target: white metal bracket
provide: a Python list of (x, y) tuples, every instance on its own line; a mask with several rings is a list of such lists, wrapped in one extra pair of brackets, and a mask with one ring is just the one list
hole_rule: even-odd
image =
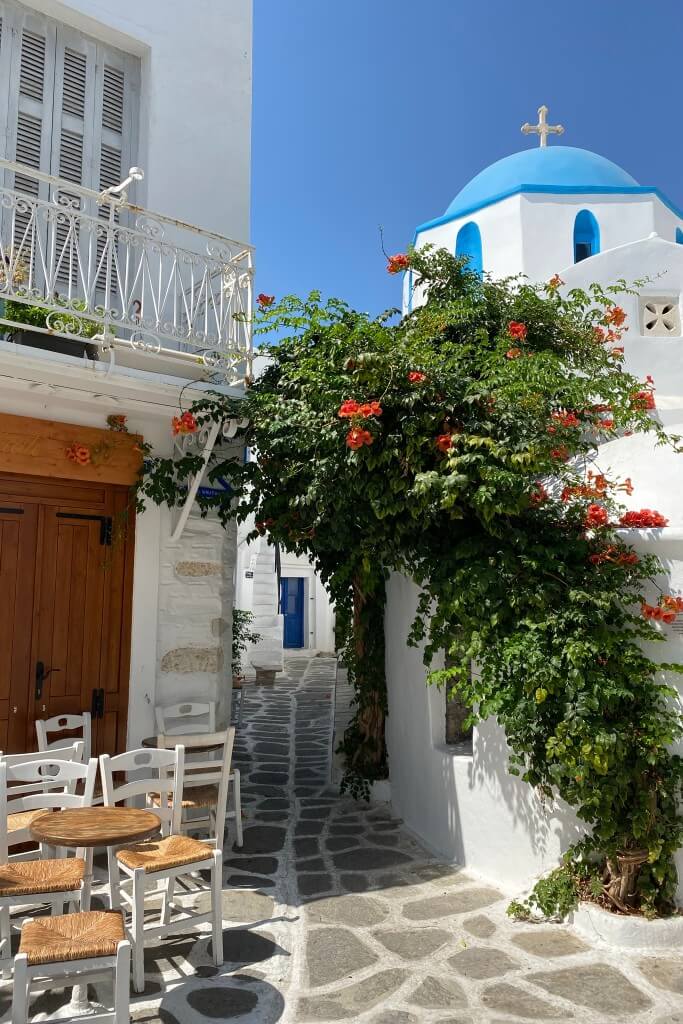
[(202, 466), (191, 480), (185, 500), (180, 510), (171, 538), (171, 542), (177, 542), (180, 538), (187, 523), (193, 505), (200, 487), (203, 476), (217, 440), (220, 433), (224, 439), (230, 440), (236, 436), (238, 430), (248, 426), (248, 419), (244, 418), (238, 419), (232, 418), (227, 420), (214, 422), (210, 427), (202, 453)]

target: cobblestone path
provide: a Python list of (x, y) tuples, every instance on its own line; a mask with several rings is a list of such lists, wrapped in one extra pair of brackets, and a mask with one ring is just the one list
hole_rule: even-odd
[[(383, 806), (369, 807), (338, 797), (328, 783), (335, 664), (331, 658), (289, 658), (286, 673), (273, 687), (250, 688), (235, 759), (242, 772), (246, 838), (242, 849), (225, 848), (224, 966), (212, 967), (208, 937), (184, 936), (147, 952), (147, 992), (133, 1001), (131, 1019), (139, 1024), (205, 1024), (218, 1020), (255, 1024), (311, 1024), (323, 1021), (357, 1021), (363, 1024), (491, 1024), (574, 1021), (578, 1024), (683, 1024), (683, 958), (616, 954), (590, 946), (561, 926), (511, 924), (504, 914), (508, 899), (493, 887), (454, 867), (445, 866), (425, 853)], [(35, 1008), (50, 1011), (49, 997)], [(206, 897), (188, 896), (201, 905)]]

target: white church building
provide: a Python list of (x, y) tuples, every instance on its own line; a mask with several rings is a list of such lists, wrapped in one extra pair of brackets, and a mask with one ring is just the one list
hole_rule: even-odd
[[(683, 434), (683, 339), (680, 319), (683, 279), (683, 212), (653, 185), (640, 185), (630, 174), (601, 155), (565, 145), (546, 145), (546, 109), (541, 107), (538, 131), (542, 145), (510, 155), (485, 169), (459, 191), (443, 215), (424, 223), (416, 230), (415, 247), (431, 244), (470, 258), (472, 268), (496, 278), (523, 273), (533, 282), (545, 282), (558, 273), (567, 289), (601, 283), (644, 281), (637, 293), (617, 297), (627, 314), (628, 330), (623, 339), (625, 369), (642, 378), (649, 374), (655, 379), (657, 415), (673, 434)], [(475, 727), (471, 744), (446, 744), (446, 699), (443, 691), (426, 687), (422, 651), (406, 645), (405, 638), (417, 604), (418, 589), (406, 579), (394, 574), (389, 583), (386, 625), (389, 708), (387, 730), (392, 808), (431, 849), (517, 892), (557, 864), (561, 853), (580, 833), (581, 826), (567, 805), (542, 803), (532, 789), (507, 772), (507, 745), (502, 731), (492, 719)], [(659, 530), (628, 530), (628, 541), (637, 548), (655, 550), (664, 565), (664, 592), (683, 593), (683, 461), (669, 448), (655, 448), (651, 437), (640, 435), (618, 439), (602, 446), (599, 465), (633, 479), (635, 490), (625, 501), (631, 509), (654, 508), (668, 517), (669, 526)], [(669, 644), (652, 652), (655, 660), (683, 661), (683, 634), (677, 626), (662, 626)], [(404, 312), (422, 299), (408, 272), (404, 282)], [(679, 900), (683, 906), (683, 850), (678, 856)], [(671, 683), (681, 688), (680, 676)]]

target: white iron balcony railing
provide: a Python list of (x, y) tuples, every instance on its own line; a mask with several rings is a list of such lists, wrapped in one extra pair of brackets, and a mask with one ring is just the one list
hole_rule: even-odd
[(0, 322), (10, 333), (21, 329), (89, 343), (112, 356), (118, 347), (200, 364), (226, 384), (238, 384), (250, 371), (252, 349), (250, 318), (252, 302), (253, 251), (251, 247), (183, 222), (147, 211), (129, 202), (125, 188), (144, 175), (134, 167), (125, 182), (100, 194), (20, 164), (0, 159), (0, 301)]

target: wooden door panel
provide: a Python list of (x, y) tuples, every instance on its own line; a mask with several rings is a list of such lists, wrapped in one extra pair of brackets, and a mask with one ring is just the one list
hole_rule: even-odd
[(43, 533), (41, 590), (36, 658), (42, 660), (51, 673), (46, 680), (42, 697), (34, 702), (35, 717), (47, 717), (64, 713), (80, 713), (91, 708), (93, 690), (100, 686), (100, 660), (108, 629), (103, 614), (105, 592), (109, 586), (109, 574), (106, 556), (107, 549), (101, 542), (102, 529), (99, 517), (84, 510), (74, 513), (50, 506), (43, 508)]
[(31, 652), (38, 511), (36, 506), (17, 504), (10, 508), (0, 506), (0, 750), (17, 751), (24, 749), (23, 742), (27, 726), (27, 708), (26, 692), (32, 673)]
[[(134, 513), (123, 536), (113, 539), (107, 527), (115, 516), (122, 520), (130, 499), (128, 488), (0, 474), (0, 750), (19, 751), (36, 748), (35, 719), (63, 713), (79, 713), (93, 708), (93, 690), (100, 694), (101, 716), (93, 719), (93, 753), (122, 751), (126, 746), (132, 591)], [(36, 665), (42, 660), (47, 674), (39, 699), (36, 695)]]

